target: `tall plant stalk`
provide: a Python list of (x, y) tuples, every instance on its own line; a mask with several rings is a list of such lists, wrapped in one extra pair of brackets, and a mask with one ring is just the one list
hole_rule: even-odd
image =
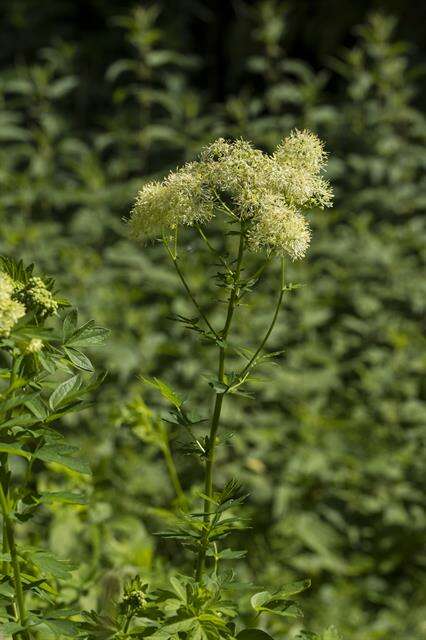
[[(202, 579), (209, 542), (209, 537), (211, 522), (211, 501), (214, 494), (214, 466), (216, 453), (217, 437), (220, 426), (223, 403), (226, 389), (226, 381), (225, 368), (227, 349), (227, 342), (240, 296), (242, 267), (247, 240), (245, 223), (240, 221), (238, 249), (232, 269), (226, 261), (221, 262), (231, 280), (226, 315), (224, 325), (221, 331), (216, 331), (192, 291), (178, 262), (176, 240), (172, 250), (164, 237), (163, 241), (167, 252), (173, 263), (180, 280), (189, 298), (218, 344), (218, 362), (217, 377), (218, 389), (215, 395), (206, 452), (204, 475), (203, 536), (196, 559), (195, 570), (195, 578), (199, 583)], [(252, 356), (231, 385), (228, 390), (234, 390), (244, 383), (266, 345), (276, 323), (281, 306), (285, 290), (284, 283), (284, 258), (281, 258), (281, 269), (280, 290), (270, 324), (262, 340)], [(211, 252), (217, 253), (206, 236), (202, 231), (201, 237)], [(270, 261), (269, 256), (261, 267), (255, 274), (254, 279), (259, 277)], [(181, 492), (175, 487), (178, 498)]]
[[(208, 535), (208, 530), (210, 518), (210, 499), (213, 494), (213, 473), (215, 457), (215, 452), (216, 440), (219, 427), (224, 395), (223, 391), (216, 392), (209, 436), (209, 444), (205, 470), (205, 482), (204, 489), (206, 497), (204, 501), (204, 525), (205, 529), (204, 542), (201, 546), (197, 557), (195, 575), (197, 581), (201, 580), (204, 567), (207, 547)], [(220, 337), (218, 372), (218, 382), (223, 386), (225, 371), (226, 342), (231, 326), (235, 310), (238, 300), (238, 292), (245, 242), (244, 226), (241, 223), (240, 230), (240, 237), (235, 269), (233, 275), (231, 291), (228, 302), (226, 320), (223, 328), (219, 335)]]

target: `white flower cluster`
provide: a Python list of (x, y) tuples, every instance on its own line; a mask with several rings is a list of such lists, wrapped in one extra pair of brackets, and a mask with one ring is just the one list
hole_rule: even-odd
[(243, 140), (230, 142), (220, 138), (203, 149), (197, 162), (189, 163), (168, 176), (164, 181), (147, 183), (137, 196), (131, 215), (130, 224), (133, 235), (138, 238), (145, 238), (182, 225), (192, 225), (212, 220), (216, 209), (225, 203), (237, 218), (250, 221), (249, 244), (252, 250), (267, 249), (289, 254), (292, 259), (302, 258), (306, 254), (310, 241), (310, 227), (302, 211), (314, 207), (331, 207), (332, 199), (331, 188), (320, 174), (326, 163), (326, 154), (322, 143), (316, 135), (308, 131), (295, 130), (279, 145), (272, 156), (253, 148), (251, 144)]
[(18, 320), (25, 315), (26, 311), (24, 304), (12, 298), (15, 289), (13, 281), (7, 274), (0, 272), (0, 336), (4, 337), (8, 337), (11, 330)]

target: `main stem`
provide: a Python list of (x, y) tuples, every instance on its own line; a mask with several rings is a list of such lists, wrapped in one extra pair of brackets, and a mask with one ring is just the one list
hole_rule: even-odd
[[(5, 486), (0, 480), (0, 506), (3, 516), (3, 540), (2, 549), (4, 554), (9, 553), (11, 557), (11, 564), (14, 578), (15, 596), (19, 619), (22, 626), (24, 626), (27, 618), (20, 569), (19, 560), (16, 547), (15, 537), (13, 524), (10, 517), (8, 500), (9, 492), (9, 484), (8, 477), (9, 473), (8, 462), (8, 457), (6, 453), (3, 462), (4, 470)], [(19, 366), (19, 359), (13, 354), (12, 359), (11, 372), (8, 389), (13, 391), (13, 387), (15, 382)], [(8, 562), (4, 560), (2, 568), (4, 575), (8, 575)], [(11, 606), (10, 614), (16, 619), (16, 608), (15, 603)], [(19, 634), (24, 640), (29, 640), (28, 632), (24, 631)], [(9, 411), (5, 413), (6, 420), (10, 418), (11, 412)], [(13, 638), (17, 638), (18, 634), (13, 634)]]
[[(215, 456), (215, 452), (216, 438), (220, 422), (224, 394), (220, 392), (216, 394), (211, 425), (209, 437), (209, 447), (206, 461), (205, 476), (205, 487), (204, 491), (207, 498), (204, 501), (204, 539), (198, 555), (196, 568), (195, 579), (200, 582), (203, 573), (207, 548), (208, 538), (208, 528), (210, 520), (210, 502), (208, 498), (211, 498), (213, 494), (213, 471)], [(223, 344), (219, 348), (218, 382), (224, 384), (226, 345), (226, 341), (231, 325), (238, 297), (238, 293), (245, 239), (243, 229), (243, 225), (241, 225), (240, 232), (240, 238), (237, 259), (233, 279), (232, 287), (228, 302), (227, 313), (224, 328), (220, 333), (220, 337)]]
[[(15, 595), (19, 616), (19, 620), (22, 626), (25, 626), (27, 620), (21, 576), (19, 560), (15, 540), (13, 525), (10, 518), (8, 501), (5, 494), (2, 484), (0, 482), (0, 506), (3, 514), (4, 526), (10, 555), (14, 579)], [(20, 633), (25, 640), (29, 639), (28, 633), (25, 631)]]

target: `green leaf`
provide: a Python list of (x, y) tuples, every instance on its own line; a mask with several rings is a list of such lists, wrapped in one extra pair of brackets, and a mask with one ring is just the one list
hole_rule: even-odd
[(24, 427), (29, 427), (36, 424), (41, 421), (32, 414), (24, 413), (13, 417), (0, 424), (0, 431), (8, 428), (19, 427), (17, 426)]
[(77, 326), (78, 318), (78, 314), (77, 309), (72, 309), (66, 316), (63, 323), (63, 341), (66, 342), (69, 337), (75, 332)]
[(87, 371), (94, 371), (93, 365), (88, 357), (82, 352), (70, 347), (70, 348), (65, 347), (64, 350), (70, 360), (74, 365), (80, 369)]
[(212, 380), (210, 381), (209, 382), (209, 386), (218, 394), (224, 394), (227, 392), (229, 387), (225, 384), (217, 380)]
[(25, 401), (25, 405), (40, 421), (44, 421), (48, 417), (49, 413), (47, 408), (44, 403), (42, 399), (38, 395)]
[(238, 633), (236, 637), (239, 640), (273, 640), (272, 636), (261, 630), (253, 628), (247, 628)]
[(82, 505), (87, 504), (87, 500), (85, 496), (81, 494), (78, 494), (66, 491), (58, 491), (56, 492), (44, 492), (39, 496), (38, 502), (44, 504), (60, 503), (69, 504), (80, 504)]
[(34, 456), (35, 457), (46, 462), (50, 462), (59, 464), (74, 471), (87, 475), (91, 475), (91, 470), (89, 464), (84, 460), (74, 455), (78, 450), (78, 448), (63, 444), (47, 444), (38, 450)]
[(29, 450), (24, 450), (21, 446), (16, 444), (0, 443), (0, 452), (2, 452), (22, 457), (28, 460), (34, 458), (39, 459), (45, 462), (49, 462), (56, 463), (79, 473), (87, 475), (91, 475), (91, 471), (90, 467), (86, 461), (74, 455), (78, 449), (65, 444), (48, 444), (42, 447), (33, 454)]
[(187, 595), (185, 586), (175, 577), (171, 577), (170, 580), (171, 585), (172, 584), (173, 588), (181, 600), (185, 603), (187, 602)]
[(10, 444), (4, 443), (0, 443), (0, 452), (9, 453), (7, 454), (20, 456), (30, 460), (32, 456), (31, 452), (25, 450), (19, 445)]
[(207, 555), (212, 557), (216, 557), (222, 560), (233, 560), (242, 558), (247, 555), (247, 551), (243, 550), (239, 551), (235, 551), (230, 549), (226, 549), (222, 550), (216, 554), (212, 549), (208, 549)]
[(98, 326), (91, 320), (76, 330), (66, 342), (66, 346), (78, 347), (82, 347), (94, 345), (99, 345), (104, 343), (107, 336), (110, 333), (108, 329)]
[(290, 596), (293, 596), (302, 592), (310, 588), (311, 584), (311, 580), (309, 579), (302, 580), (293, 582), (286, 585), (282, 588), (276, 593), (274, 593), (274, 599), (285, 599)]
[(75, 638), (78, 636), (79, 630), (79, 626), (71, 621), (67, 620), (58, 620), (46, 619), (45, 622), (48, 627), (55, 633), (59, 634), (61, 638), (63, 635)]
[(171, 635), (176, 634), (180, 632), (188, 632), (194, 625), (197, 620), (198, 619), (194, 617), (186, 619), (167, 625), (160, 629), (149, 637), (153, 640), (169, 640)]
[(257, 613), (263, 612), (278, 615), (285, 617), (301, 617), (303, 614), (299, 606), (293, 601), (288, 598), (301, 592), (310, 587), (309, 579), (288, 584), (278, 591), (273, 593), (266, 591), (260, 592), (252, 596), (251, 601), (251, 605)]
[(61, 404), (66, 400), (67, 396), (80, 388), (82, 380), (80, 375), (76, 374), (67, 380), (63, 382), (54, 390), (49, 399), (49, 405), (53, 411)]
[(71, 574), (78, 566), (68, 561), (67, 561), (56, 558), (53, 554), (45, 551), (36, 551), (31, 554), (31, 561), (43, 572), (51, 575), (58, 579), (66, 580), (66, 579), (70, 578)]
[(2, 633), (6, 636), (8, 635), (10, 636), (26, 629), (26, 627), (23, 627), (21, 624), (13, 622), (8, 622), (10, 623), (3, 624), (1, 629)]
[(0, 403), (0, 413), (5, 413), (19, 406), (26, 405), (30, 401), (38, 397), (40, 393), (29, 393), (27, 394), (23, 393), (12, 396), (8, 398)]
[(141, 378), (142, 381), (158, 390), (162, 396), (164, 398), (171, 403), (178, 409), (182, 406), (183, 400), (171, 387), (159, 378), (147, 379), (149, 378)]

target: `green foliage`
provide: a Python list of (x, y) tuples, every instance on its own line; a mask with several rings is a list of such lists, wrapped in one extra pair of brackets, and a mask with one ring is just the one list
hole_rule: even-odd
[[(68, 467), (33, 459), (40, 491), (37, 517), (19, 525), (23, 543), (71, 559), (80, 568), (66, 584), (56, 584), (63, 608), (94, 609), (107, 621), (120, 597), (121, 581), (138, 573), (154, 590), (165, 584), (171, 563), (185, 567), (187, 550), (148, 533), (176, 527), (180, 501), (164, 449), (172, 451), (184, 491), (201, 482), (201, 465), (209, 443), (203, 440), (205, 415), (193, 415), (192, 407), (205, 406), (204, 378), (212, 357), (197, 342), (195, 313), (156, 245), (142, 252), (128, 241), (122, 220), (142, 179), (163, 175), (175, 164), (194, 157), (202, 145), (219, 135), (243, 137), (270, 151), (292, 127), (309, 127), (326, 139), (332, 158), (328, 175), (336, 192), (335, 209), (312, 221), (314, 232), (310, 260), (287, 275), (306, 286), (285, 298), (285, 310), (271, 341), (271, 351), (283, 350), (273, 365), (258, 370), (268, 384), (250, 383), (257, 400), (241, 397), (226, 411), (217, 463), (225, 483), (238, 474), (250, 496), (245, 503), (252, 529), (230, 535), (229, 547), (247, 546), (248, 554), (235, 562), (239, 581), (267, 585), (272, 592), (301, 575), (310, 575), (313, 587), (303, 597), (306, 626), (318, 631), (334, 623), (343, 637), (418, 640), (424, 636), (423, 535), (425, 520), (422, 498), (424, 483), (421, 454), (424, 406), (419, 399), (423, 342), (420, 326), (425, 291), (420, 269), (424, 238), (424, 119), (418, 108), (418, 80), (410, 49), (394, 37), (394, 20), (379, 14), (366, 20), (351, 48), (324, 62), (326, 70), (318, 71), (285, 55), (293, 24), (277, 3), (261, 2), (245, 16), (244, 55), (233, 58), (234, 80), (221, 106), (206, 103), (204, 61), (183, 57), (170, 19), (154, 11), (131, 13), (108, 27), (108, 37), (123, 43), (113, 66), (96, 54), (107, 75), (88, 82), (75, 58), (75, 47), (62, 42), (2, 70), (0, 80), (0, 252), (22, 258), (55, 275), (69, 298), (78, 301), (83, 320), (93, 317), (113, 331), (107, 350), (89, 355), (94, 367), (112, 371), (102, 388), (95, 391), (96, 404), (76, 417), (61, 406), (61, 432), (90, 459), (94, 482)], [(261, 276), (251, 306), (241, 307), (235, 356), (267, 329), (273, 278)], [(204, 282), (212, 274), (198, 249), (203, 239), (188, 238), (189, 256), (183, 260), (189, 283), (205, 308), (218, 315)], [(186, 401), (180, 408), (159, 406), (157, 413), (145, 408), (158, 402), (155, 388), (137, 383), (137, 377), (164, 380)], [(302, 631), (300, 620), (270, 616), (267, 631), (272, 637), (316, 637)], [(70, 370), (61, 382), (91, 369), (78, 344), (69, 345), (57, 334)], [(43, 639), (62, 635), (67, 622), (59, 611), (42, 633)], [(32, 410), (19, 404), (14, 413), (31, 431), (37, 399)], [(310, 38), (309, 49), (321, 35), (314, 19), (302, 30)], [(254, 627), (246, 595), (241, 596), (241, 621)], [(16, 479), (21, 477), (25, 456), (16, 459)], [(42, 409), (52, 413), (48, 400), (54, 387), (48, 387)], [(1, 597), (10, 598), (10, 585), (1, 585)], [(197, 463), (187, 453), (196, 450), (200, 455)], [(243, 56), (248, 67), (235, 71)], [(220, 234), (212, 246), (222, 251)], [(180, 316), (180, 325), (166, 318)], [(90, 511), (77, 500), (89, 501)]]
[[(3, 257), (0, 262), (1, 267), (0, 276), (14, 299), (24, 303), (24, 314), (0, 340), (0, 350), (2, 363), (0, 397), (0, 499), (3, 536), (0, 613), (4, 632), (26, 639), (32, 637), (33, 631), (41, 626), (72, 636), (76, 628), (68, 619), (75, 614), (71, 611), (62, 611), (58, 587), (69, 580), (77, 566), (65, 559), (58, 558), (40, 543), (40, 547), (16, 544), (16, 529), (21, 525), (38, 527), (36, 523), (48, 506), (58, 503), (85, 505), (85, 495), (68, 491), (44, 491), (37, 482), (38, 471), (43, 463), (54, 471), (68, 470), (77, 474), (91, 474), (88, 462), (80, 456), (80, 447), (68, 444), (64, 435), (55, 428), (62, 417), (88, 407), (87, 396), (100, 384), (87, 356), (81, 352), (79, 358), (70, 357), (67, 345), (77, 342), (79, 347), (102, 342), (107, 331), (91, 322), (79, 327), (75, 308), (61, 319), (57, 310), (67, 304), (53, 296), (54, 280), (33, 277), (33, 268)], [(58, 315), (55, 323), (48, 319), (51, 315)], [(34, 286), (41, 295), (33, 296)]]

